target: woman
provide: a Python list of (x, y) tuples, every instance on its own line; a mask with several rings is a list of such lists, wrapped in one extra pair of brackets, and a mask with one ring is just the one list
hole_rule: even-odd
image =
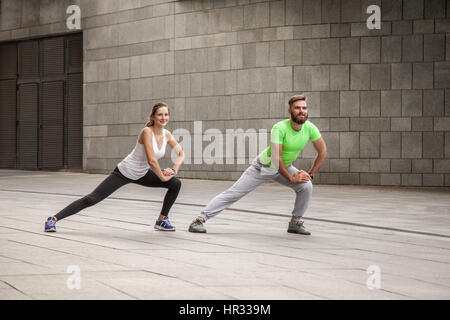
[[(54, 216), (48, 218), (45, 224), (45, 232), (56, 232), (55, 223), (60, 220), (76, 213), (103, 200), (119, 188), (129, 183), (134, 183), (149, 187), (167, 188), (168, 190), (165, 196), (161, 212), (155, 224), (155, 229), (167, 231), (175, 231), (175, 228), (168, 219), (169, 212), (178, 195), (181, 185), (181, 181), (175, 177), (184, 160), (184, 152), (168, 130), (164, 129), (169, 120), (170, 111), (168, 105), (162, 102), (160, 102), (154, 105), (150, 116), (150, 120), (140, 133), (135, 147), (129, 155), (120, 162), (112, 173), (92, 192), (86, 196), (80, 199), (75, 201)], [(179, 154), (173, 168), (167, 168), (161, 171), (158, 160), (164, 156), (167, 143)]]

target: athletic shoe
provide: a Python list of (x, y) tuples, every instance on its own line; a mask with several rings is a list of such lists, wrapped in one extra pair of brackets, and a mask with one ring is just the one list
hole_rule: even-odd
[(197, 218), (193, 220), (193, 221), (190, 225), (188, 230), (190, 231), (188, 232), (199, 233), (206, 233), (207, 231), (204, 226), (202, 221), (198, 218)]
[(293, 224), (289, 223), (288, 229), (287, 232), (290, 233), (294, 233), (306, 235), (310, 235), (311, 233), (305, 229), (303, 225), (303, 221), (299, 221), (295, 224)]
[(49, 217), (45, 223), (45, 232), (56, 232), (56, 219), (53, 217)]
[(170, 220), (169, 222), (167, 215), (163, 220), (157, 221), (156, 222), (154, 228), (158, 230), (167, 231), (174, 231), (176, 230), (174, 226), (172, 224), (171, 226)]

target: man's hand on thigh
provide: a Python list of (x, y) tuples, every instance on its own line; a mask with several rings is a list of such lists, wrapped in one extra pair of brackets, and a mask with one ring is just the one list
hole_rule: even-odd
[(306, 171), (302, 170), (301, 170), (299, 171), (298, 171), (293, 175), (294, 179), (294, 183), (303, 183), (307, 182), (311, 180), (310, 176)]

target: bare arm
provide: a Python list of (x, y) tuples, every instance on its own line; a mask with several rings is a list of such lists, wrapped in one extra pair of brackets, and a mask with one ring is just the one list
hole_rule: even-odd
[(296, 178), (290, 174), (281, 158), (282, 148), (283, 150), (283, 144), (271, 143), (271, 160), (275, 167), (277, 168), (279, 173), (290, 182), (293, 183), (297, 183)]
[(167, 142), (176, 153), (177, 151), (178, 156), (176, 161), (174, 165), (173, 164), (173, 169), (174, 169), (178, 172), (182, 165), (185, 157), (183, 149), (181, 147), (169, 131), (167, 131), (168, 137)]
[(172, 177), (170, 176), (164, 176), (162, 172), (158, 162), (154, 154), (152, 141), (152, 137), (153, 133), (149, 127), (143, 129), (141, 133), (141, 138), (143, 142), (148, 162), (152, 170), (158, 177), (162, 182), (167, 181)]
[(318, 154), (316, 157), (312, 167), (311, 166), (310, 173), (314, 176), (319, 170), (326, 156), (327, 152), (326, 144), (325, 143), (322, 137), (312, 142), (312, 143)]

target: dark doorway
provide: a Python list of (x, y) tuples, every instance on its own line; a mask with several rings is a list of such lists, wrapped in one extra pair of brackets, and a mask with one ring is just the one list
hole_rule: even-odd
[(70, 35), (0, 44), (0, 149), (5, 152), (0, 153), (0, 168), (35, 169), (45, 169), (82, 168), (82, 124), (83, 120), (82, 75), (82, 34)]

